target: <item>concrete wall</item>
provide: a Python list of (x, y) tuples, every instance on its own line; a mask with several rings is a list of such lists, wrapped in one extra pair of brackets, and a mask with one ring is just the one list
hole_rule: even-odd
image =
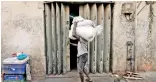
[(152, 53), (151, 51), (152, 64), (152, 68), (155, 72), (156, 70), (156, 62), (155, 64), (156, 58), (156, 27), (155, 29), (156, 25), (156, 3), (152, 5), (153, 12), (152, 10), (153, 14), (153, 17), (152, 15), (153, 19), (151, 24), (152, 26), (151, 31), (152, 29), (151, 36), (152, 42), (151, 43), (151, 47)]
[[(156, 27), (155, 29), (156, 21), (155, 23), (156, 17), (155, 18), (156, 14), (156, 3), (154, 4), (152, 4), (150, 8), (150, 5), (148, 5), (141, 11), (139, 15), (137, 15), (137, 25), (135, 33), (136, 33), (136, 48), (137, 62), (137, 66), (138, 70), (142, 71), (145, 70), (146, 70), (146, 66), (149, 66), (149, 69), (147, 70), (156, 70), (156, 62), (155, 64), (156, 58)], [(138, 11), (145, 5), (147, 4), (144, 2), (142, 2), (142, 6), (141, 4), (139, 9), (138, 7)]]
[(114, 6), (114, 10), (113, 23), (113, 33), (112, 37), (113, 35), (112, 44), (113, 42), (112, 46), (113, 50), (112, 49), (113, 57), (113, 71), (125, 70), (126, 68), (126, 61), (127, 51), (127, 47), (126, 45), (127, 41), (131, 41), (134, 42), (134, 29), (135, 23), (134, 21), (130, 22), (127, 21), (121, 11), (122, 9), (122, 4), (125, 2), (116, 2)]
[(43, 13), (44, 7), (43, 2), (18, 2), (20, 1), (12, 2), (4, 2), (3, 0), (1, 9), (2, 11), (2, 18), (1, 22), (2, 26), (2, 41), (1, 45), (2, 49), (2, 54), (1, 52), (2, 61), (6, 58), (11, 56), (13, 52), (22, 52), (22, 51), (30, 55), (31, 56), (30, 61), (31, 59), (31, 64), (32, 76), (45, 76), (46, 64), (45, 60), (45, 56), (44, 37), (44, 20)]
[[(136, 13), (139, 13), (139, 12), (143, 7), (145, 8), (136, 16), (134, 21), (130, 22), (129, 21), (125, 21), (125, 18), (121, 13), (122, 4), (125, 2), (116, 2), (114, 6), (114, 10), (113, 27), (113, 48), (112, 52), (113, 54), (113, 71), (124, 71), (126, 68), (126, 58), (127, 52), (126, 43), (127, 41), (131, 41), (135, 43), (134, 50), (135, 48), (136, 62), (136, 69), (139, 71), (146, 71), (146, 67), (148, 66), (150, 71), (151, 70), (156, 70), (155, 62), (156, 60), (156, 39), (155, 34), (156, 36), (156, 30), (154, 27), (156, 24), (155, 20), (156, 17), (152, 16), (149, 16), (152, 14), (150, 13), (156, 14), (156, 3), (151, 6), (152, 11), (150, 11), (150, 5), (145, 6), (147, 4), (144, 2), (143, 1), (137, 9)], [(136, 3), (136, 6), (138, 6), (138, 3)], [(151, 21), (150, 18), (151, 17)]]
[[(137, 25), (135, 30), (136, 36), (136, 41), (135, 39), (136, 43), (136, 50), (137, 64), (138, 64), (137, 67), (139, 71), (141, 69), (142, 70), (144, 69), (142, 65), (144, 64), (147, 58), (145, 57), (150, 55), (151, 54), (147, 54), (147, 47), (148, 41), (147, 43), (148, 38), (148, 34), (149, 28), (148, 30), (149, 26), (149, 12), (150, 14), (149, 9), (149, 5), (147, 5), (137, 16)], [(144, 2), (140, 5), (140, 6), (137, 11), (141, 11), (139, 10), (145, 5), (147, 4)]]

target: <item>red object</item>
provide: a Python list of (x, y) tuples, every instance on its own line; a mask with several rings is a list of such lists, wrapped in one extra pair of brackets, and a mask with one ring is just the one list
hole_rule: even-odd
[[(12, 56), (15, 57), (17, 56), (17, 53), (13, 53)], [(22, 51), (22, 53), (23, 53), (23, 52)]]
[(12, 56), (15, 57), (17, 56), (17, 53), (13, 53)]
[(18, 80), (18, 77), (16, 77), (16, 80)]

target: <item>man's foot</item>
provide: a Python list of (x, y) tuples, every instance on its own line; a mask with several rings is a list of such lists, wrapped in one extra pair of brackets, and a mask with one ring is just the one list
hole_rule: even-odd
[(86, 82), (92, 82), (92, 80), (86, 79)]

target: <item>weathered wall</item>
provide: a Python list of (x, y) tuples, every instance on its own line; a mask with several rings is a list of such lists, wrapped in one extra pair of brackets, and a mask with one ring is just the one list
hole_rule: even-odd
[(113, 21), (113, 36), (112, 34), (113, 38), (112, 45), (113, 51), (112, 49), (113, 57), (113, 71), (122, 71), (126, 69), (126, 61), (127, 51), (127, 47), (126, 45), (127, 41), (131, 41), (134, 42), (134, 29), (135, 23), (134, 21), (130, 22), (127, 21), (121, 11), (122, 9), (122, 4), (125, 2), (116, 2), (114, 6), (114, 9), (113, 13), (114, 11), (113, 15), (114, 14), (113, 18), (114, 16)]
[(1, 22), (2, 26), (2, 41), (1, 45), (2, 49), (2, 56), (1, 54), (2, 60), (12, 55), (12, 53), (17, 52), (22, 52), (22, 51), (30, 55), (31, 56), (30, 61), (31, 59), (31, 64), (32, 76), (45, 76), (45, 71), (46, 67), (45, 63), (45, 56), (44, 37), (44, 22), (43, 13), (44, 7), (43, 2), (18, 2), (20, 1), (12, 2), (4, 2), (3, 0), (1, 9), (2, 11), (2, 18)]
[[(148, 5), (145, 7), (144, 7), (146, 4), (144, 1), (142, 4), (141, 3), (137, 10), (139, 14), (137, 16), (137, 25), (135, 31), (136, 36), (135, 34), (136, 40), (135, 39), (136, 43), (136, 52), (137, 62), (137, 66), (138, 70), (142, 70), (144, 69), (142, 65), (144, 64), (147, 59), (146, 57), (150, 55), (148, 54), (147, 53), (147, 47), (148, 41), (147, 43), (148, 38), (149, 24), (149, 5)], [(140, 13), (139, 12), (143, 6), (144, 8)]]
[[(156, 17), (154, 16), (156, 13), (156, 3), (154, 4), (152, 4), (150, 8), (150, 5), (145, 6), (143, 10), (137, 15), (137, 26), (135, 31), (136, 35), (135, 38), (136, 36), (136, 47), (137, 63), (137, 69), (141, 71), (152, 70), (156, 70), (155, 62), (156, 60), (156, 42), (155, 44), (156, 40), (156, 30), (154, 26), (156, 25), (156, 21), (155, 23)], [(142, 3), (138, 8), (137, 10), (140, 11), (141, 8), (145, 5), (147, 4), (144, 2), (142, 2)], [(148, 67), (148, 68), (145, 67), (149, 66)]]
[[(155, 62), (156, 60), (156, 45), (155, 43), (156, 39), (155, 34), (156, 36), (156, 29), (154, 28), (155, 24), (156, 26), (155, 17), (151, 15), (152, 11), (155, 16), (156, 12), (156, 3), (151, 6), (152, 10), (150, 10), (150, 5), (144, 6), (147, 4), (144, 2), (143, 1), (137, 9), (136, 13), (138, 14), (134, 21), (132, 22), (130, 22), (124, 21), (124, 18), (121, 13), (122, 4), (125, 2), (116, 2), (114, 6), (114, 10), (113, 27), (113, 42), (112, 46), (113, 50), (112, 49), (113, 57), (113, 71), (125, 71), (126, 67), (126, 57), (127, 53), (126, 48), (126, 43), (127, 41), (131, 41), (135, 43), (135, 47), (136, 63), (136, 69), (139, 71), (145, 71), (147, 66), (149, 67), (149, 70), (156, 70)], [(143, 7), (143, 9), (139, 14), (139, 12)], [(138, 6), (138, 3), (137, 2), (136, 7)]]
[(156, 25), (156, 3), (152, 5), (153, 11), (152, 10), (153, 14), (153, 17), (152, 15), (153, 19), (152, 24), (152, 30), (151, 28), (152, 32), (151, 34), (152, 36), (151, 35), (152, 40), (151, 44), (152, 48), (151, 51), (152, 49), (151, 57), (152, 55), (152, 68), (155, 72), (156, 70), (156, 62), (155, 64), (156, 58), (156, 27), (155, 29)]

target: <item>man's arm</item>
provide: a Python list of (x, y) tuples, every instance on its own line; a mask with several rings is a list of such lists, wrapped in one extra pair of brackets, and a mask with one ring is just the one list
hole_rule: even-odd
[(71, 43), (70, 42), (71, 45), (76, 46), (77, 46), (77, 44)]
[(77, 38), (79, 41), (79, 37), (76, 33), (77, 22), (75, 22), (74, 25), (73, 30), (73, 34), (72, 32), (73, 37)]

